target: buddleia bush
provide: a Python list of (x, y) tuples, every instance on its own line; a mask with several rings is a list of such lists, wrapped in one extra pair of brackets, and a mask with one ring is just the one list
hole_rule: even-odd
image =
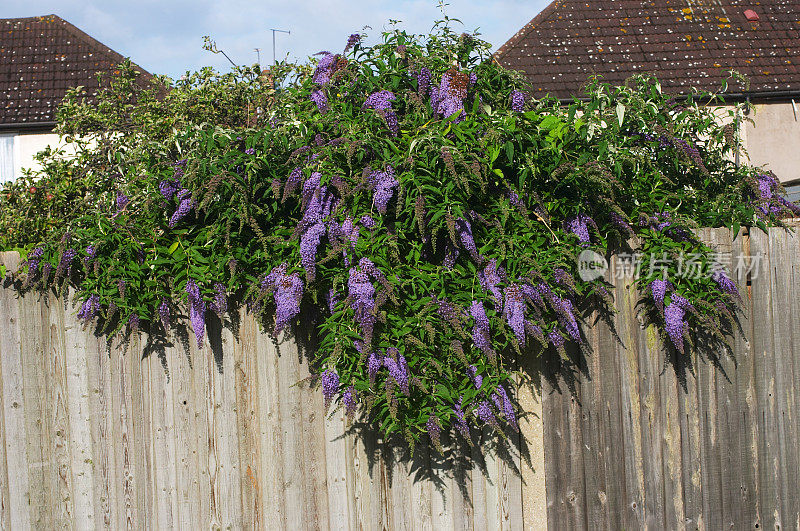
[[(692, 228), (771, 224), (798, 209), (783, 199), (775, 176), (733, 163), (738, 146), (734, 128), (721, 125), (713, 105), (723, 102), (719, 95), (694, 94), (678, 102), (663, 95), (656, 79), (637, 77), (621, 88), (592, 82), (584, 97), (569, 104), (531, 97), (536, 89), (492, 60), (487, 43), (438, 23), (430, 36), (415, 36), (394, 28), (375, 46), (366, 46), (360, 34), (351, 35), (341, 53), (320, 52), (311, 64), (283, 70), (269, 104), (252, 105), (258, 122), (230, 124), (207, 112), (208, 120), (185, 119), (132, 155), (137, 136), (150, 122), (133, 123), (127, 134), (106, 135), (105, 166), (92, 168), (105, 188), (88, 199), (91, 207), (71, 210), (34, 246), (16, 280), (26, 288), (62, 290), (74, 285), (80, 305), (79, 316), (110, 335), (135, 333), (142, 327), (169, 338), (175, 323), (187, 317), (199, 346), (205, 342), (206, 320), (215, 314), (224, 320), (243, 301), (279, 337), (315, 327), (319, 338), (313, 367), (326, 403), (375, 424), (384, 435), (439, 444), (444, 431), (471, 441), (483, 428), (518, 429), (513, 378), (526, 356), (575, 363), (575, 352), (591, 356), (584, 334), (588, 312), (613, 309), (610, 287), (603, 279), (578, 275), (578, 255), (589, 250), (605, 258), (615, 253), (639, 251), (645, 256), (638, 279), (644, 316), (660, 330), (674, 355), (689, 357), (703, 336), (723, 345), (732, 332), (739, 291), (724, 269), (713, 267), (713, 251), (695, 237)], [(94, 157), (100, 147), (87, 143), (73, 162), (50, 160), (41, 179), (60, 183)], [(711, 273), (693, 277), (679, 275), (679, 256), (692, 253)], [(652, 257), (671, 258), (651, 268)]]

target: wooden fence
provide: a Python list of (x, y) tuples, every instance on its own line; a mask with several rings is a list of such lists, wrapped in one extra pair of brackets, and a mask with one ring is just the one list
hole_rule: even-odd
[(736, 280), (742, 288), (745, 310), (740, 321), (744, 334), (735, 337), (733, 355), (719, 352), (719, 368), (707, 361), (694, 359), (690, 370), (676, 372), (669, 363), (653, 329), (643, 329), (635, 317), (636, 293), (630, 282), (618, 282), (615, 295), (619, 311), (614, 324), (622, 342), (616, 340), (605, 326), (594, 326), (589, 334), (595, 352), (587, 358), (588, 374), (577, 379), (574, 393), (563, 379), (553, 386), (544, 378), (543, 405), (548, 520), (554, 529), (800, 529), (800, 305), (800, 238), (781, 229), (771, 229), (767, 235), (759, 230), (732, 240), (729, 230), (702, 231), (701, 237), (732, 257), (734, 267), (742, 256), (748, 267), (739, 269)]
[[(519, 454), (501, 457), (491, 452), (467, 469), (443, 468), (423, 453), (410, 460), (381, 460), (382, 443), (372, 436), (343, 435), (347, 423), (340, 409), (327, 417), (320, 392), (298, 383), (309, 375), (306, 357), (295, 342), (260, 333), (255, 320), (243, 315), (237, 341), (229, 329), (218, 330), (220, 345), (197, 349), (194, 339), (165, 348), (164, 354), (142, 357), (145, 335), (107, 351), (106, 340), (79, 326), (73, 309), (54, 297), (44, 301), (32, 294), (19, 299), (15, 290), (0, 288), (0, 526), (5, 529), (103, 528), (120, 529), (522, 529), (524, 522), (538, 528), (546, 517), (541, 442), (524, 461)], [(523, 424), (531, 440), (541, 439), (540, 416), (532, 416)], [(7, 252), (2, 258), (13, 271), (18, 256)], [(529, 391), (525, 391), (530, 410), (538, 407)]]
[[(11, 288), (0, 289), (0, 527), (11, 529), (91, 528), (422, 529), (639, 529), (800, 528), (800, 334), (800, 239), (780, 229), (735, 238), (724, 230), (704, 231), (703, 237), (733, 257), (762, 255), (758, 272), (738, 278), (744, 296), (743, 333), (735, 338), (733, 356), (720, 352), (720, 367), (695, 359), (690, 370), (676, 372), (667, 362), (653, 329), (643, 329), (635, 314), (637, 295), (629, 280), (616, 283), (615, 333), (601, 322), (585, 329), (592, 348), (584, 373), (569, 381), (544, 366), (540, 392), (526, 385), (521, 390), (523, 452), (480, 455), (451, 465), (422, 452), (409, 459), (385, 459), (386, 445), (373, 436), (343, 435), (348, 425), (340, 410), (326, 415), (320, 394), (300, 383), (309, 374), (305, 355), (295, 342), (262, 334), (253, 320), (243, 315), (237, 339), (229, 329), (218, 330), (217, 348), (168, 345), (162, 355), (142, 357), (145, 335), (107, 351), (105, 341), (79, 326), (72, 309), (53, 297), (44, 301), (31, 294), (20, 299)], [(1, 259), (13, 270), (18, 259), (8, 252)], [(540, 366), (528, 359), (530, 374)]]

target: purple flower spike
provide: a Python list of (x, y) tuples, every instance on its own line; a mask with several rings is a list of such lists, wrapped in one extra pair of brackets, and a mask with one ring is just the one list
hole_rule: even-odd
[(194, 280), (189, 279), (186, 284), (185, 290), (186, 290), (189, 308), (189, 315), (191, 324), (194, 331), (198, 347), (201, 348), (205, 332), (205, 319), (206, 305), (198, 287)]
[(310, 99), (317, 107), (320, 112), (323, 113), (327, 112), (329, 108), (328, 98), (324, 91), (318, 89), (314, 91), (310, 94)]
[(435, 448), (440, 449), (441, 445), (440, 438), (442, 429), (437, 418), (433, 415), (431, 415), (428, 420), (426, 424), (426, 429), (431, 441)]
[(476, 389), (480, 389), (482, 385), (483, 381), (483, 377), (479, 374), (476, 366), (471, 364), (468, 368), (471, 378)]
[(486, 315), (484, 307), (480, 301), (475, 300), (471, 303), (470, 310), (470, 314), (473, 318), (475, 322), (472, 333), (473, 342), (477, 348), (492, 358), (497, 355), (491, 345), (491, 336), (490, 332), (489, 321)]
[(312, 282), (315, 278), (316, 268), (316, 257), (317, 251), (321, 238), (326, 232), (324, 223), (316, 223), (303, 234), (300, 243), (300, 251), (302, 264), (306, 272), (306, 277), (308, 282)]
[(393, 196), (395, 188), (399, 185), (399, 181), (395, 177), (394, 170), (390, 165), (383, 171), (372, 171), (369, 176), (368, 180), (370, 185), (374, 192), (373, 201), (378, 212), (382, 214), (386, 214), (388, 204)]
[(679, 304), (672, 302), (665, 308), (665, 327), (668, 336), (680, 353), (684, 354), (684, 344), (683, 339), (685, 310)]
[(423, 97), (427, 94), (430, 86), (431, 76), (431, 71), (426, 67), (421, 67), (417, 75), (418, 89), (419, 96)]
[(357, 33), (353, 33), (355, 34), (351, 34), (348, 38), (347, 44), (344, 51), (346, 52), (352, 48), (361, 41), (361, 35)]
[(663, 303), (665, 295), (667, 290), (671, 285), (669, 281), (665, 280), (657, 279), (652, 282), (650, 286), (653, 299), (655, 304), (659, 311), (663, 312)]
[(191, 198), (191, 195), (188, 190), (184, 189), (178, 193), (179, 205), (178, 207), (171, 217), (168, 224), (169, 228), (174, 228), (180, 220), (184, 218), (193, 208), (193, 202)]
[(274, 299), (276, 306), (276, 319), (275, 332), (276, 334), (283, 330), (288, 323), (300, 312), (300, 303), (303, 293), (303, 283), (298, 274), (294, 273), (290, 275), (285, 275), (285, 266), (281, 271), (279, 267), (274, 282)]
[(77, 319), (85, 321), (91, 321), (99, 313), (100, 307), (99, 295), (93, 294), (83, 303), (80, 310), (77, 315)]
[(321, 379), (323, 394), (325, 402), (325, 408), (327, 409), (331, 401), (336, 395), (339, 389), (340, 383), (339, 375), (333, 369), (328, 369), (322, 373)]
[(718, 285), (721, 291), (728, 294), (733, 295), (740, 297), (738, 289), (732, 279), (729, 278), (725, 272), (720, 270), (721, 271), (716, 271), (712, 274), (712, 278)]
[(469, 440), (470, 436), (469, 427), (466, 421), (465, 414), (462, 408), (463, 400), (462, 396), (455, 405), (453, 411), (456, 417), (455, 425), (460, 434), (465, 438)]
[(128, 205), (130, 201), (129, 197), (121, 191), (117, 193), (116, 200), (116, 209), (118, 214), (122, 210)]
[(502, 292), (498, 284), (504, 280), (505, 274), (503, 268), (498, 266), (496, 259), (491, 259), (482, 271), (479, 271), (478, 275), (480, 284), (483, 290), (492, 294), (494, 298), (496, 309), (501, 311), (503, 301)]
[(164, 298), (158, 308), (158, 312), (160, 317), (161, 323), (165, 331), (169, 331), (170, 327), (170, 310), (168, 300)]
[(473, 261), (480, 263), (483, 259), (477, 249), (474, 239), (471, 224), (466, 220), (459, 217), (456, 221), (456, 228), (460, 242), (470, 255)]
[(589, 220), (588, 216), (583, 214), (579, 214), (567, 221), (567, 229), (577, 236), (582, 246), (588, 246), (591, 240), (588, 228)]
[(506, 321), (513, 331), (518, 342), (523, 345), (525, 344), (525, 318), (524, 311), (525, 307), (522, 292), (517, 285), (512, 284), (505, 288), (505, 301), (503, 313)]
[(377, 374), (380, 369), (383, 365), (383, 359), (377, 354), (373, 352), (369, 355), (368, 362), (368, 372), (370, 381), (370, 385), (374, 385)]
[(482, 401), (478, 406), (475, 411), (476, 416), (485, 423), (497, 428), (498, 426), (496, 418), (490, 404), (486, 401)]
[(518, 431), (518, 426), (513, 406), (503, 386), (498, 386), (495, 393), (491, 396), (496, 405), (498, 410), (502, 412), (503, 416), (508, 424), (516, 431)]
[(524, 110), (525, 100), (525, 94), (521, 91), (515, 89), (511, 93), (511, 107), (514, 112), (521, 112)]
[(354, 416), (356, 412), (357, 408), (357, 394), (353, 386), (349, 386), (345, 391), (342, 396), (342, 401), (345, 407), (347, 417), (351, 420)]

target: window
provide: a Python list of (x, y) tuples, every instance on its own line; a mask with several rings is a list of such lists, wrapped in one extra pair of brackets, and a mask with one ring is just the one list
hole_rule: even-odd
[(12, 134), (0, 134), (0, 183), (4, 183), (12, 180), (15, 178), (14, 171), (15, 164), (14, 157), (14, 140), (16, 135)]
[(796, 203), (800, 202), (800, 183), (796, 182), (794, 183), (785, 185), (784, 187), (786, 192), (786, 196), (789, 201)]

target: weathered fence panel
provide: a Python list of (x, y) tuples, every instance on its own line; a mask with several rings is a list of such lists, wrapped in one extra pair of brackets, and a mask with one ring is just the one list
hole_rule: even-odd
[(615, 292), (618, 310), (614, 324), (619, 342), (607, 325), (592, 326), (587, 330), (593, 352), (588, 356), (586, 373), (571, 383), (556, 373), (542, 379), (548, 521), (552, 529), (800, 529), (800, 264), (800, 236), (778, 228), (732, 237), (728, 230), (702, 230), (700, 236), (732, 260), (732, 265), (759, 263), (759, 268), (733, 268), (743, 296), (742, 330), (733, 340), (733, 353), (717, 352), (717, 363), (695, 357), (685, 371), (675, 370), (652, 327), (644, 328), (636, 316), (635, 304), (640, 296), (630, 280), (617, 281)]
[[(524, 506), (532, 523), (544, 516), (543, 463), (514, 455), (508, 461), (488, 454), (482, 467), (466, 470), (439, 470), (434, 481), (425, 473), (432, 457), (419, 452), (412, 461), (380, 459), (381, 440), (344, 435), (348, 423), (341, 410), (326, 414), (321, 393), (303, 381), (309, 376), (307, 357), (293, 340), (263, 334), (254, 319), (241, 314), (238, 340), (227, 327), (217, 331), (201, 350), (192, 338), (166, 345), (161, 354), (142, 355), (147, 338), (144, 334), (125, 345), (116, 342), (108, 348), (105, 341), (79, 325), (73, 308), (52, 296), (43, 301), (33, 293), (21, 298), (12, 288), (0, 288), (0, 527), (7, 529), (95, 528), (100, 529), (172, 529), (522, 529)], [(530, 487), (539, 482), (540, 499), (523, 499), (522, 470)], [(541, 431), (541, 416), (525, 421), (526, 432)], [(1, 259), (13, 270), (19, 258), (8, 252)], [(528, 389), (526, 398), (534, 411), (539, 395)]]
[[(591, 348), (582, 370), (570, 376), (540, 359), (525, 359), (520, 398), (524, 454), (474, 456), (474, 461), (447, 464), (421, 450), (411, 459), (382, 459), (387, 444), (373, 436), (343, 435), (349, 424), (341, 410), (326, 413), (320, 392), (309, 389), (307, 354), (291, 339), (263, 334), (254, 320), (242, 313), (236, 338), (229, 328), (219, 328), (200, 350), (191, 340), (175, 337), (161, 351), (142, 357), (147, 336), (111, 346), (78, 324), (73, 309), (51, 295), (45, 301), (32, 294), (21, 298), (10, 288), (0, 289), (0, 528), (69, 528), (438, 529), (640, 529), (800, 528), (800, 334), (800, 237), (781, 229), (731, 236), (727, 230), (702, 231), (701, 236), (737, 261), (761, 254), (759, 270), (734, 269), (743, 296), (742, 332), (733, 339), (733, 353), (719, 352), (715, 361), (695, 359), (683, 370), (674, 370), (653, 328), (644, 328), (636, 314), (639, 296), (631, 279), (617, 280), (613, 293), (618, 309), (611, 328), (594, 315), (585, 331)], [(1, 259), (13, 270), (19, 258), (7, 252)]]

